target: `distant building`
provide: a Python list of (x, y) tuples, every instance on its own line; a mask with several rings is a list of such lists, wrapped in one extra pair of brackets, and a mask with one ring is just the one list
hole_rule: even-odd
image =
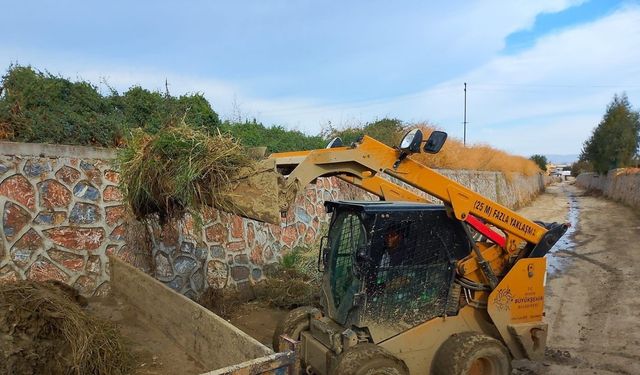
[(551, 176), (556, 176), (563, 177), (566, 181), (567, 177), (571, 176), (571, 165), (567, 164), (547, 164), (547, 173)]

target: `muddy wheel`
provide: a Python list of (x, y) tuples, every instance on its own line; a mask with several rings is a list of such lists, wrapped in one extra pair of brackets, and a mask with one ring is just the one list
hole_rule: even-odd
[(365, 343), (359, 344), (343, 353), (339, 356), (337, 366), (334, 373), (337, 375), (408, 375), (409, 371), (403, 362), (381, 347), (374, 344)]
[(272, 344), (274, 351), (279, 352), (285, 349), (284, 347), (280, 348), (280, 336), (284, 334), (295, 340), (300, 340), (300, 333), (309, 329), (310, 320), (310, 316), (319, 315), (320, 311), (316, 308), (308, 306), (304, 306), (292, 310), (280, 320), (275, 329), (272, 341)]
[(499, 341), (486, 335), (474, 332), (466, 332), (451, 336), (438, 350), (434, 359), (432, 366), (432, 371), (434, 375), (507, 375), (511, 374), (511, 360), (510, 355), (506, 347)]

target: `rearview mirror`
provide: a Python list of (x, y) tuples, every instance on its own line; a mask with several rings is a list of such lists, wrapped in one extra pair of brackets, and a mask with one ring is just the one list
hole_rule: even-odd
[(446, 132), (440, 131), (433, 131), (426, 142), (423, 149), (426, 153), (435, 154), (439, 152), (445, 143), (448, 136)]

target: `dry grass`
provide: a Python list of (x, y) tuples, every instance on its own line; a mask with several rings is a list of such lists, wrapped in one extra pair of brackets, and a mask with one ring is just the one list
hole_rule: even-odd
[[(125, 346), (117, 328), (110, 322), (93, 317), (84, 312), (72, 294), (53, 283), (38, 283), (31, 281), (23, 281), (16, 283), (0, 283), (0, 352), (0, 356), (11, 368), (5, 368), (11, 373), (41, 373), (88, 374), (126, 374), (131, 372), (133, 367), (133, 358)], [(4, 364), (0, 366), (0, 373), (3, 369)]]
[(258, 283), (254, 287), (257, 299), (268, 304), (273, 307), (287, 309), (291, 309), (302, 306), (316, 306), (319, 304), (320, 290), (320, 280), (303, 272), (295, 268), (289, 268), (278, 266), (271, 270), (266, 275), (266, 279)]
[[(207, 288), (197, 301), (201, 305), (223, 318), (228, 319), (238, 315), (249, 300), (273, 307), (288, 310), (302, 306), (315, 306), (319, 305), (321, 279), (321, 275), (317, 270), (316, 261), (304, 255), (295, 258), (295, 265), (275, 264), (265, 267), (265, 279), (249, 287), (251, 291), (245, 290), (244, 292), (233, 287), (221, 288)], [(294, 257), (288, 257), (289, 261), (294, 261)]]
[(199, 304), (223, 318), (228, 319), (236, 315), (237, 311), (241, 308), (243, 304), (247, 302), (246, 298), (242, 298), (241, 294), (233, 288), (210, 288), (212, 287), (206, 289), (199, 297), (197, 301)]
[(10, 123), (6, 122), (0, 120), (0, 140), (9, 140), (13, 139), (14, 135), (14, 133)]
[[(219, 288), (207, 288), (197, 301), (201, 305), (223, 318), (228, 319), (241, 314), (247, 302), (251, 301), (276, 308), (289, 310), (301, 306), (319, 306), (322, 273), (317, 270), (317, 252), (319, 248), (319, 239), (313, 244), (303, 247), (295, 247), (282, 257), (281, 261), (276, 264), (271, 264), (264, 267), (266, 279), (253, 284), (243, 291), (233, 287)], [(326, 228), (322, 226), (319, 233), (326, 233)]]
[[(465, 147), (461, 141), (457, 139), (449, 138), (440, 152), (434, 155), (422, 153), (412, 155), (411, 158), (433, 168), (446, 169), (458, 169), (488, 171), (497, 171), (507, 173), (520, 173), (528, 176), (537, 174), (541, 172), (537, 165), (532, 161), (526, 158), (509, 154), (505, 152), (486, 145), (478, 144)], [(433, 127), (425, 124), (418, 124), (410, 128), (419, 128), (423, 131), (425, 140), (433, 130), (437, 130)]]
[[(265, 269), (266, 279), (256, 284), (255, 289), (257, 299), (268, 304), (273, 307), (288, 309), (304, 306), (315, 306), (319, 304), (322, 275), (318, 270), (318, 251), (320, 247), (319, 238), (313, 243), (295, 247), (282, 256), (281, 262)], [(320, 233), (326, 233), (326, 228), (320, 228)]]
[(203, 206), (214, 206), (221, 209), (229, 208), (233, 204), (223, 197), (231, 180), (241, 169), (252, 166), (254, 162), (243, 147), (235, 140), (230, 137), (219, 134), (213, 136), (183, 125), (166, 127), (153, 136), (141, 131), (134, 132), (126, 147), (119, 153), (122, 187), (135, 216), (141, 220), (157, 213), (163, 223), (170, 218), (183, 216), (186, 210), (197, 215)]
[(618, 170), (616, 175), (629, 175), (640, 174), (640, 168), (628, 167), (630, 168), (623, 168), (625, 169)]

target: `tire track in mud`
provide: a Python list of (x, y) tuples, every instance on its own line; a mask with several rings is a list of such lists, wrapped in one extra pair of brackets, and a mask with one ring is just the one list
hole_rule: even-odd
[(567, 256), (577, 258), (581, 260), (586, 261), (595, 265), (601, 268), (606, 271), (617, 275), (621, 275), (621, 271), (607, 264), (592, 258), (588, 255), (601, 253), (605, 251), (601, 251), (582, 255), (568, 250), (563, 249), (556, 252), (562, 254), (566, 254)]
[[(540, 363), (525, 362), (516, 364), (514, 374), (526, 375), (569, 374), (621, 375), (640, 374), (640, 261), (640, 217), (631, 209), (608, 200), (583, 194), (578, 188), (564, 184), (548, 191), (554, 196), (553, 205), (566, 204), (565, 213), (569, 219), (575, 214), (574, 231), (548, 254), (548, 261), (551, 266), (546, 293), (546, 319), (549, 325), (548, 347), (544, 362)], [(536, 218), (536, 201), (527, 216)], [(550, 208), (543, 205), (540, 209), (544, 212)], [(556, 199), (564, 195), (564, 200)]]
[[(638, 290), (638, 278), (633, 276), (640, 266), (640, 232), (632, 230), (640, 221), (629, 208), (603, 198), (597, 198), (583, 194), (582, 199), (585, 205), (585, 210), (581, 231), (576, 234), (576, 242), (579, 250), (572, 255), (582, 262), (577, 266), (581, 268), (580, 281), (586, 284), (589, 300), (586, 325), (580, 338), (580, 344), (577, 349), (577, 356), (585, 361), (583, 368), (595, 369), (603, 373), (624, 374), (640, 374), (638, 355), (640, 351), (640, 337), (634, 339), (632, 335), (633, 327), (640, 329), (637, 319), (638, 313), (626, 307), (634, 298), (630, 291)], [(625, 325), (625, 321), (636, 320), (636, 324)]]

